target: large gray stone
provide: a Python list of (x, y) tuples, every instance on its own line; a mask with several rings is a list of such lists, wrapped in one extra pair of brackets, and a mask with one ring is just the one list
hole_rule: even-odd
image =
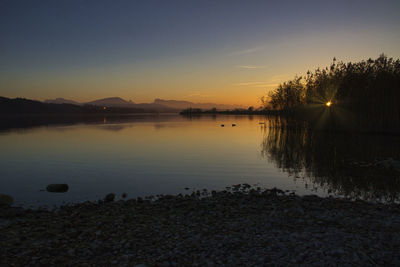
[(12, 205), (14, 201), (12, 197), (8, 195), (4, 194), (0, 194), (0, 206), (10, 206)]
[(115, 197), (115, 194), (113, 193), (109, 193), (111, 194), (106, 195), (104, 199), (105, 202), (110, 202), (114, 201)]
[(70, 189), (69, 188), (68, 184), (49, 184), (46, 189), (49, 192), (57, 192), (59, 193), (66, 192)]

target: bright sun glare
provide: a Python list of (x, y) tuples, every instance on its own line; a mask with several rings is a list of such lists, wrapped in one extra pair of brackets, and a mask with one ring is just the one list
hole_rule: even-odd
[(333, 104), (331, 103), (333, 102), (329, 101), (327, 103), (326, 101), (326, 106), (329, 107)]

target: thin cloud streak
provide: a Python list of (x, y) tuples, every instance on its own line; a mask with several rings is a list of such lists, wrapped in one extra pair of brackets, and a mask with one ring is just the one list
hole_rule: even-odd
[(251, 48), (250, 48), (234, 52), (229, 55), (235, 56), (233, 55), (242, 55), (256, 52), (261, 50), (265, 48), (265, 46), (259, 46)]
[(248, 69), (263, 69), (266, 67), (264, 66), (248, 65), (238, 65), (235, 67), (239, 68)]

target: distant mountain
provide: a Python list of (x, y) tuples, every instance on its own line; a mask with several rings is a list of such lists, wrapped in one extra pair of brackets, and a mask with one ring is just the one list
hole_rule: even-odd
[(44, 103), (55, 104), (68, 104), (79, 105), (81, 104), (75, 101), (62, 98), (57, 98), (55, 99), (48, 99), (44, 101)]
[(76, 113), (81, 111), (81, 107), (76, 105), (68, 104), (61, 104), (45, 103), (38, 101), (21, 98), (9, 99), (11, 98), (0, 97), (0, 114), (36, 114), (59, 113)]
[(195, 103), (186, 101), (155, 99), (153, 103), (135, 103), (131, 100), (127, 101), (119, 97), (113, 97), (101, 99), (84, 103), (79, 103), (75, 101), (59, 98), (46, 100), (43, 102), (21, 98), (9, 99), (11, 98), (0, 97), (0, 114), (55, 114), (81, 114), (96, 113), (100, 114), (109, 113), (135, 113), (174, 112), (179, 112), (190, 107), (193, 108), (207, 110), (214, 108), (221, 110), (240, 108), (240, 106), (232, 105), (226, 105), (211, 103)]
[(131, 100), (127, 101), (119, 97), (109, 97), (111, 98), (106, 98), (84, 103), (85, 105), (89, 105), (105, 107), (124, 108), (128, 108), (141, 109), (146, 111), (147, 112), (178, 112), (181, 110), (176, 108), (158, 104), (152, 103), (139, 103), (137, 104), (132, 101)]
[(142, 109), (159, 112), (178, 112), (188, 108), (193, 108), (207, 110), (215, 108), (219, 110), (231, 110), (239, 108), (243, 108), (243, 106), (237, 105), (232, 105), (212, 103), (196, 103), (188, 101), (180, 100), (167, 100), (156, 98), (153, 103), (135, 103), (131, 100), (127, 101), (119, 97), (109, 97), (84, 103), (79, 103), (75, 101), (62, 98), (60, 98), (45, 100), (44, 103), (61, 104), (88, 105), (103, 107), (133, 108), (137, 108)]
[(200, 109), (205, 110), (209, 110), (215, 108), (219, 110), (227, 110), (240, 109), (245, 107), (238, 105), (232, 105), (212, 103), (196, 103), (188, 101), (180, 100), (167, 100), (156, 98), (153, 103), (135, 103), (131, 100), (127, 101), (119, 97), (110, 97), (83, 103), (79, 103), (75, 101), (62, 98), (60, 98), (45, 100), (44, 103), (53, 104), (64, 104), (83, 105), (87, 105), (101, 107), (127, 108), (142, 109), (146, 111), (155, 112), (179, 112), (185, 109), (190, 108)]
[(20, 98), (11, 99), (11, 98), (0, 97), (0, 115), (4, 114), (7, 115), (22, 115), (39, 114), (43, 115), (50, 114), (60, 114), (64, 115), (73, 114), (83, 115), (90, 114), (124, 114), (135, 113), (154, 112), (158, 111), (146, 110), (137, 108), (133, 103), (131, 107), (112, 107), (105, 109), (101, 106), (91, 105), (84, 105), (64, 104), (44, 103), (39, 101)]
[(135, 104), (131, 100), (127, 101), (119, 97), (108, 97), (110, 98), (105, 98), (89, 102), (84, 103), (84, 104), (97, 106), (116, 107), (130, 107)]
[(230, 109), (243, 108), (242, 106), (236, 105), (217, 104), (215, 103), (195, 103), (187, 101), (172, 100), (154, 99), (154, 104), (162, 105), (168, 107), (182, 110), (183, 109), (191, 108), (204, 109), (210, 109), (214, 108), (222, 110)]

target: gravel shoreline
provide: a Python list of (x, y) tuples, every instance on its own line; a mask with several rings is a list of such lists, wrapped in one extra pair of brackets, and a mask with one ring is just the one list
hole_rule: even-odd
[(333, 265), (356, 266), (400, 265), (400, 206), (396, 204), (376, 204), (332, 198), (320, 198), (316, 196), (299, 196), (276, 189), (262, 190), (251, 189), (246, 185), (237, 185), (228, 191), (198, 192), (191, 195), (162, 196), (152, 199), (136, 199), (113, 201), (88, 202), (65, 206), (55, 211), (41, 210), (27, 210), (20, 208), (0, 207), (0, 266), (136, 266), (242, 266)]

